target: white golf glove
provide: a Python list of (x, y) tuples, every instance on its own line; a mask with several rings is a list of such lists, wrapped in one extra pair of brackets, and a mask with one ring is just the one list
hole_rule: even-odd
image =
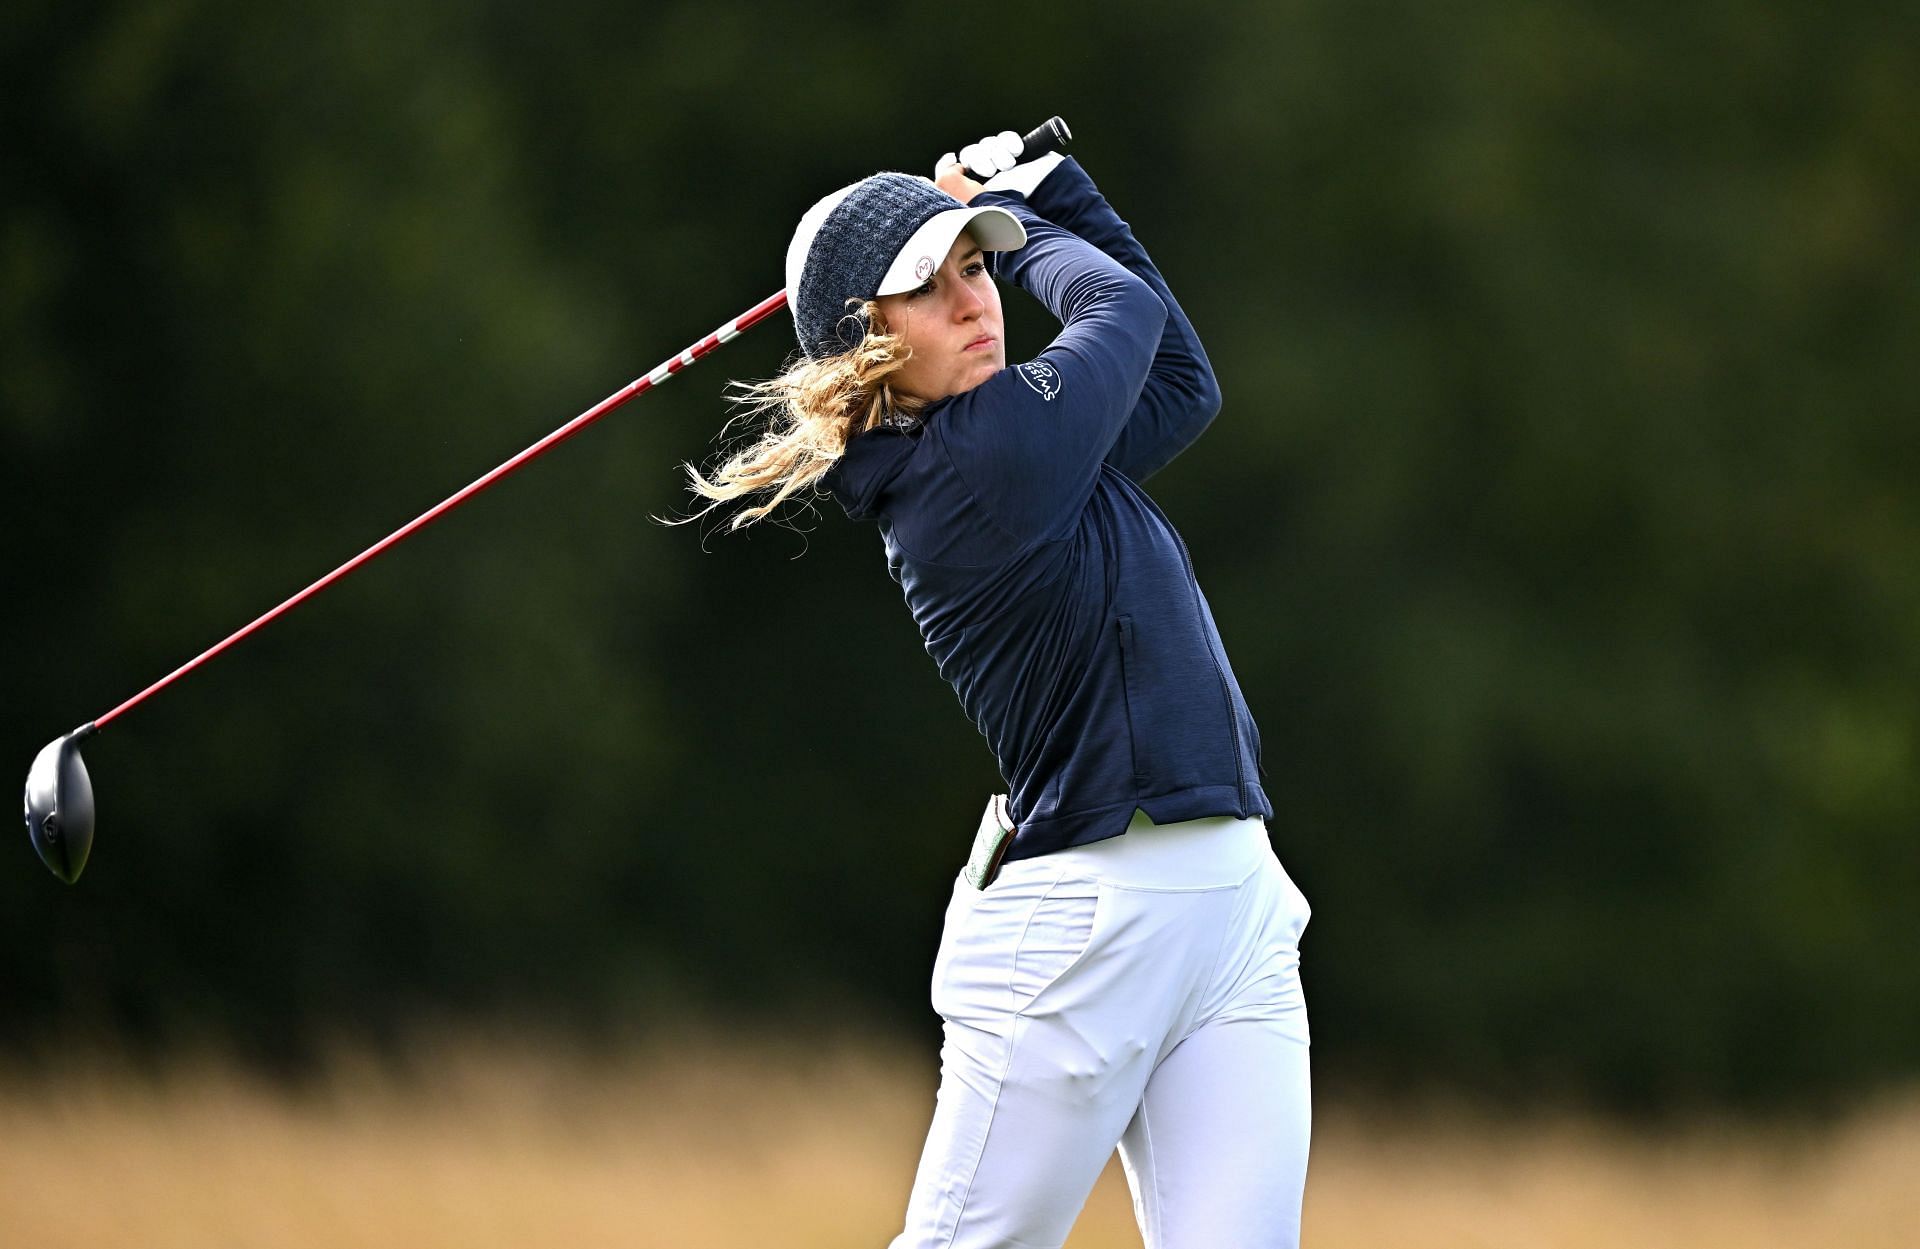
[(1011, 169), (1017, 164), (1023, 149), (1022, 137), (1013, 131), (1007, 130), (994, 135), (990, 135), (961, 149), (957, 158), (950, 154), (942, 163), (943, 167), (956, 159), (966, 167), (971, 177), (984, 183), (998, 174)]
[(985, 190), (1007, 190), (1026, 196), (1064, 159), (1058, 152), (1050, 153), (1021, 165), (1019, 160), (1024, 148), (1021, 136), (1010, 130), (987, 136), (961, 149), (957, 155), (949, 152), (936, 164), (936, 173), (956, 163), (965, 166), (969, 175), (983, 182)]

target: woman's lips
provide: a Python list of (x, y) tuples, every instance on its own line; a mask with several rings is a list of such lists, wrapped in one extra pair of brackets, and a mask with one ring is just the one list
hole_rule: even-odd
[(992, 335), (984, 335), (967, 344), (964, 350), (969, 352), (989, 347), (996, 341)]

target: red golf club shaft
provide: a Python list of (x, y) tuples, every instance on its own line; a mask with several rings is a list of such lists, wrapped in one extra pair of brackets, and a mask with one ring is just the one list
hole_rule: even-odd
[(579, 432), (633, 398), (672, 376), (788, 304), (784, 289), (762, 301), (597, 404), (419, 516), (83, 728), (89, 731), (101, 729), (122, 714), (454, 509)]

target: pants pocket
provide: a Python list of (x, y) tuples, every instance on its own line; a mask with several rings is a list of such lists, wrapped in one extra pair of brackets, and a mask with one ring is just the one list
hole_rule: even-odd
[(1091, 944), (1099, 901), (1097, 891), (1082, 890), (1048, 895), (1035, 906), (1014, 954), (1009, 982), (1013, 1009), (1017, 1012), (1034, 1003), (1047, 988), (1059, 980), (1085, 955)]
[(1311, 918), (1312, 908), (1304, 894), (1275, 857), (1272, 867), (1279, 879), (1294, 942), (1298, 942)]
[(1100, 888), (1092, 882), (1004, 876), (988, 889), (951, 904), (933, 979), (933, 1006), (948, 1021), (997, 1032), (1083, 957), (1092, 939)]

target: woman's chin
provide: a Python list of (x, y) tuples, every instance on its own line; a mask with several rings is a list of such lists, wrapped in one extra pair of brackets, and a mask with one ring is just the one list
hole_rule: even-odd
[(969, 370), (962, 389), (970, 390), (989, 380), (1005, 366), (999, 360), (983, 361)]
[[(982, 360), (958, 372), (945, 387), (937, 392), (939, 398), (947, 398), (966, 393), (987, 381), (1004, 368), (1004, 363), (997, 360)], [(919, 393), (912, 390), (896, 387), (908, 393)]]

